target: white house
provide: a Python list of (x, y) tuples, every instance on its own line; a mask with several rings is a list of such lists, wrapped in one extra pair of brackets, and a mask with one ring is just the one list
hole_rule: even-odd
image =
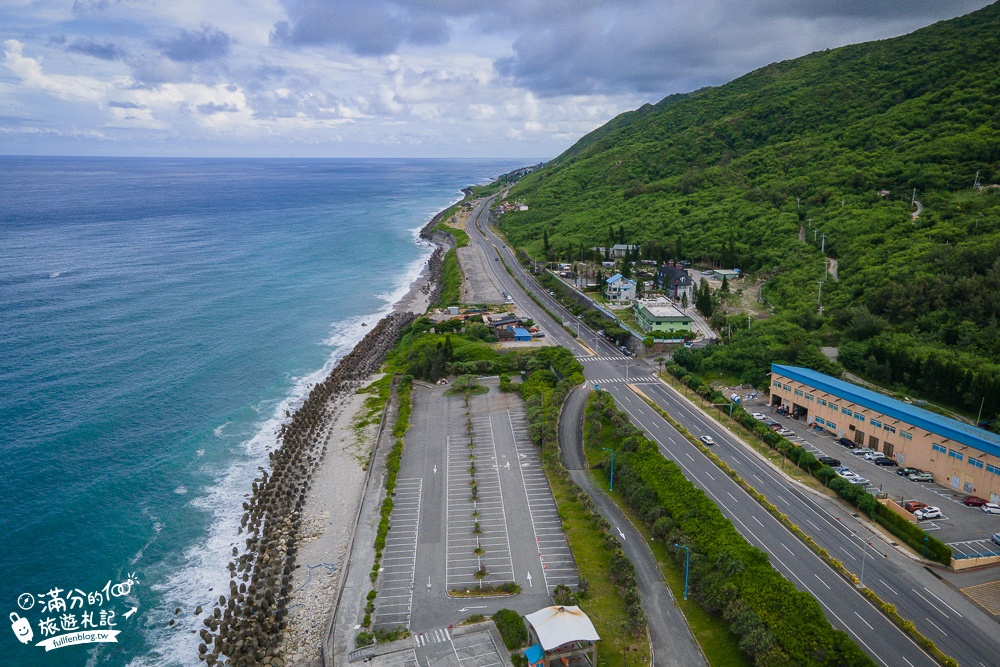
[(618, 302), (628, 302), (634, 300), (636, 295), (636, 281), (624, 278), (621, 274), (616, 274), (607, 279), (605, 290), (605, 295), (609, 301)]

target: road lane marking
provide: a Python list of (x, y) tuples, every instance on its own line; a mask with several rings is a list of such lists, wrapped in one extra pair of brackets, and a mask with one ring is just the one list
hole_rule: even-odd
[(948, 634), (942, 630), (939, 626), (930, 619), (925, 617), (925, 620), (938, 630), (942, 635), (947, 636), (948, 636)]
[(924, 588), (925, 591), (936, 599), (958, 616), (963, 619), (963, 616), (939, 597), (931, 591), (925, 587)]
[(856, 611), (855, 610), (855, 615), (867, 626), (872, 630), (874, 631), (874, 628)]
[(820, 578), (818, 574), (814, 573), (814, 576), (825, 586), (830, 590), (832, 590), (830, 586), (824, 581)]
[(878, 578), (878, 581), (888, 590), (894, 595), (898, 595), (896, 591), (880, 578)]
[(923, 600), (932, 608), (942, 614), (946, 618), (950, 618), (946, 613), (932, 603), (915, 589), (911, 587), (911, 591)]

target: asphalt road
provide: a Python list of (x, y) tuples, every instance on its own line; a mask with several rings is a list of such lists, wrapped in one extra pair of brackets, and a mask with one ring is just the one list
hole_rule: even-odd
[[(718, 453), (818, 542), (841, 558), (847, 567), (859, 574), (864, 566), (864, 581), (962, 665), (995, 665), (999, 647), (995, 623), (959, 593), (894, 548), (834, 502), (824, 501), (792, 485), (695, 407), (669, 398), (672, 390), (645, 382), (642, 389), (690, 431), (698, 435), (709, 433), (719, 442)], [(696, 483), (712, 495), (746, 538), (771, 554), (773, 564), (800, 589), (809, 591), (820, 601), (833, 626), (846, 631), (881, 665), (929, 665), (937, 663), (893, 624), (881, 612), (717, 469), (690, 444), (686, 445), (670, 427), (622, 383), (609, 383), (606, 387), (640, 427), (660, 441), (662, 451), (682, 465)], [(499, 284), (513, 296), (519, 310), (536, 320), (554, 343), (565, 346), (581, 356), (595, 353), (608, 359), (583, 363), (588, 378), (624, 377), (627, 365), (634, 367), (635, 362), (619, 354), (615, 348), (579, 322), (528, 276), (509, 250), (486, 225), (485, 202), (475, 211), (468, 230), (474, 242), (501, 255), (523, 285), (528, 286), (547, 308), (580, 332), (582, 346), (519, 289), (499, 261), (486, 262)]]

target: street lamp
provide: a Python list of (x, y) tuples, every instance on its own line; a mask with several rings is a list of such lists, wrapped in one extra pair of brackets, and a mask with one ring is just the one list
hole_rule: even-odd
[(684, 601), (688, 599), (689, 566), (690, 562), (690, 550), (688, 546), (680, 545), (675, 543), (673, 547), (678, 548), (685, 549), (686, 553), (685, 578), (685, 584), (683, 596)]
[(863, 589), (864, 585), (864, 579), (865, 565), (867, 554), (867, 547), (869, 546), (870, 542), (866, 539), (864, 543), (863, 559), (862, 564), (860, 580), (860, 585)]
[(613, 492), (613, 486), (614, 464), (614, 450), (606, 447), (601, 449), (605, 451), (609, 451), (611, 454), (611, 464), (609, 482), (609, 492)]

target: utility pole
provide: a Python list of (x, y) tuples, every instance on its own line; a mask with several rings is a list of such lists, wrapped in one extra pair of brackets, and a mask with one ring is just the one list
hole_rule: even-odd
[(911, 197), (911, 207), (914, 205), (916, 192), (917, 190), (918, 189), (914, 188), (913, 193)]
[(818, 231), (818, 229), (814, 229), (814, 242), (815, 242), (817, 237)]
[(822, 286), (825, 281), (817, 281), (819, 285), (818, 300), (818, 311), (821, 316), (823, 309), (821, 301)]
[(977, 190), (979, 189), (979, 180), (980, 172), (978, 169), (977, 172), (973, 187)]
[(823, 232), (822, 236), (821, 247), (821, 252), (825, 253), (825, 241), (827, 234)]

